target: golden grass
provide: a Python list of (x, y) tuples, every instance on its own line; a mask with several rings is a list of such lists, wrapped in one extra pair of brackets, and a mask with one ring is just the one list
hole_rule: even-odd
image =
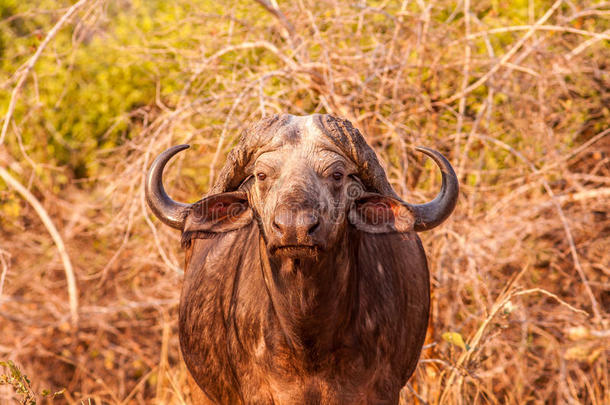
[[(396, 1), (350, 2), (337, 0), (281, 2), (279, 11), (272, 2), (261, 0), (225, 8), (219, 15), (191, 13), (207, 27), (189, 52), (156, 43), (138, 50), (126, 43), (121, 52), (142, 52), (144, 64), (180, 54), (181, 88), (171, 94), (160, 94), (147, 105), (126, 113), (134, 131), (118, 148), (98, 152), (99, 173), (95, 178), (75, 180), (59, 188), (38, 180), (45, 161), (32, 161), (27, 143), (19, 150), (19, 129), (36, 119), (36, 113), (4, 120), (0, 163), (26, 193), (5, 178), (6, 188), (0, 190), (0, 359), (12, 359), (30, 378), (35, 391), (63, 389), (66, 403), (189, 403), (185, 368), (180, 359), (177, 334), (177, 305), (182, 277), (179, 235), (156, 221), (144, 206), (142, 178), (155, 155), (172, 144), (189, 143), (194, 147), (174, 161), (166, 176), (166, 186), (176, 200), (193, 201), (205, 192), (240, 130), (267, 114), (329, 112), (352, 120), (384, 161), (393, 186), (406, 199), (418, 203), (433, 197), (441, 182), (435, 168), (410, 148), (422, 144), (442, 151), (454, 165), (463, 185), (457, 210), (445, 224), (422, 235), (432, 274), (433, 307), (428, 342), (417, 371), (403, 392), (404, 403), (453, 404), (610, 403), (608, 367), (610, 323), (610, 62), (608, 3), (530, 1), (508, 12), (505, 2)], [(34, 106), (34, 97), (18, 93), (35, 85), (36, 68), (20, 70), (9, 84), (17, 103)], [(75, 15), (107, 28), (117, 16), (104, 14), (101, 1), (81, 1)], [(77, 282), (70, 300), (66, 278), (71, 272), (56, 248), (64, 244)], [(17, 396), (9, 386), (0, 386), (0, 403)], [(49, 236), (46, 215), (58, 230), (59, 238)], [(19, 204), (20, 216), (6, 214), (15, 200)], [(70, 59), (70, 48), (56, 57)]]

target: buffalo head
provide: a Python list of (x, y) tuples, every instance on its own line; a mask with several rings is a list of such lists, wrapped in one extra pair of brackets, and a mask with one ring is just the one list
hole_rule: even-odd
[(170, 157), (189, 146), (185, 145), (173, 147), (162, 153), (151, 166), (146, 183), (146, 197), (149, 205), (160, 220), (188, 235), (195, 233), (213, 234), (231, 231), (247, 225), (253, 220), (257, 221), (269, 252), (273, 256), (297, 258), (315, 258), (332, 248), (349, 225), (368, 233), (383, 233), (421, 231), (433, 228), (446, 219), (455, 207), (458, 193), (458, 182), (451, 165), (439, 152), (423, 147), (416, 148), (432, 158), (442, 171), (442, 189), (433, 201), (419, 205), (406, 203), (396, 195), (374, 153), (357, 130), (347, 121), (327, 115), (300, 116), (283, 115), (266, 118), (256, 124), (242, 136), (238, 144), (230, 153), (217, 181), (207, 197), (194, 204), (175, 203), (165, 192), (162, 183), (162, 170)]

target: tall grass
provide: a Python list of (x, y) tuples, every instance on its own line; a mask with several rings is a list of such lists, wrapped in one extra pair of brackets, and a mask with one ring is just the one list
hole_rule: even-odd
[[(39, 0), (32, 2), (6, 2), (1, 8), (2, 91), (0, 100), (5, 116), (0, 158), (4, 181), (0, 181), (0, 358), (14, 361), (32, 380), (33, 391), (65, 389), (62, 397), (69, 403), (188, 403), (186, 371), (180, 357), (177, 336), (177, 306), (182, 276), (179, 235), (154, 219), (144, 205), (142, 177), (155, 155), (172, 144), (191, 143), (192, 149), (178, 157), (166, 174), (166, 187), (177, 200), (194, 201), (206, 191), (240, 131), (265, 115), (283, 112), (296, 114), (331, 113), (350, 119), (363, 133), (383, 161), (393, 186), (407, 201), (420, 202), (433, 198), (441, 182), (434, 166), (411, 149), (420, 144), (442, 151), (454, 165), (463, 185), (457, 210), (445, 224), (422, 235), (432, 275), (432, 314), (427, 345), (416, 373), (403, 392), (404, 403), (454, 404), (609, 403), (610, 267), (610, 5), (604, 2), (566, 1), (308, 1), (242, 0), (230, 3), (201, 0), (155, 1), (85, 0), (58, 26), (74, 2)], [(0, 402), (17, 397), (9, 386), (0, 386)], [(45, 45), (28, 71), (27, 63)], [(68, 287), (71, 273), (76, 279), (71, 291)]]

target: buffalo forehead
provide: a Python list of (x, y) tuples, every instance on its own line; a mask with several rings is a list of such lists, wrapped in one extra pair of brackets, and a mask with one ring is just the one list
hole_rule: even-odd
[(348, 172), (348, 174), (355, 172), (355, 165), (348, 160), (342, 155), (336, 152), (320, 147), (305, 147), (285, 145), (279, 149), (263, 153), (257, 159), (254, 166), (257, 170), (261, 169), (269, 175), (280, 173), (288, 174), (289, 172), (302, 170), (305, 167), (309, 167), (315, 172), (321, 174), (331, 167), (343, 166)]
[(325, 162), (330, 164), (332, 160), (342, 160), (350, 166), (354, 163), (345, 154), (320, 128), (317, 122), (317, 115), (303, 116), (298, 116), (287, 114), (283, 114), (276, 124), (267, 130), (274, 132), (269, 143), (262, 148), (257, 155), (256, 160), (261, 158), (270, 163), (277, 160), (284, 161), (292, 158), (303, 157), (313, 159), (312, 163), (316, 166), (320, 165), (322, 167), (314, 167), (318, 170), (323, 170)]

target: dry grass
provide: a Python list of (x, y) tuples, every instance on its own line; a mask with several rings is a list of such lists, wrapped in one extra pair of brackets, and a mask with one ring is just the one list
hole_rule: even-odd
[[(359, 127), (384, 161), (395, 190), (411, 202), (432, 198), (440, 183), (435, 168), (410, 149), (414, 145), (426, 145), (442, 151), (453, 162), (463, 184), (457, 212), (441, 227), (422, 235), (432, 272), (433, 311), (427, 346), (418, 369), (404, 393), (404, 402), (437, 404), (610, 403), (609, 357), (610, 305), (610, 90), (609, 3), (582, 2), (526, 3), (528, 24), (514, 24), (496, 9), (507, 2), (375, 2), (376, 6), (335, 0), (280, 2), (281, 12), (269, 1), (251, 2), (252, 18), (236, 18), (233, 6), (216, 15), (193, 12), (189, 17), (209, 24), (190, 52), (157, 45), (135, 49), (126, 44), (123, 52), (138, 52), (150, 63), (180, 52), (181, 89), (126, 114), (136, 131), (120, 147), (98, 153), (99, 176), (73, 182), (59, 189), (37, 180), (45, 161), (34, 161), (16, 147), (20, 129), (36, 116), (15, 117), (4, 127), (0, 161), (31, 195), (31, 199), (14, 187), (0, 190), (3, 202), (19, 201), (21, 213), (17, 219), (0, 212), (0, 359), (12, 359), (31, 378), (34, 389), (64, 389), (67, 403), (188, 403), (185, 368), (180, 359), (177, 335), (177, 307), (182, 275), (178, 234), (157, 222), (145, 208), (141, 179), (155, 155), (172, 144), (191, 143), (193, 149), (179, 157), (168, 172), (166, 183), (174, 198), (192, 202), (207, 189), (237, 134), (250, 123), (267, 114), (330, 112), (347, 118)], [(65, 262), (32, 204), (38, 201), (59, 231), (77, 278), (77, 302), (69, 299)], [(99, 1), (82, 1), (75, 15), (106, 28), (113, 23)], [(36, 81), (15, 76), (10, 88), (34, 86)], [(0, 403), (14, 397), (11, 389), (0, 385)], [(453, 335), (453, 344), (441, 337), (447, 332), (459, 333), (465, 344)], [(33, 103), (33, 96), (18, 97), (14, 103)], [(71, 307), (78, 310), (77, 328), (72, 325)], [(57, 58), (70, 58), (69, 48)]]

